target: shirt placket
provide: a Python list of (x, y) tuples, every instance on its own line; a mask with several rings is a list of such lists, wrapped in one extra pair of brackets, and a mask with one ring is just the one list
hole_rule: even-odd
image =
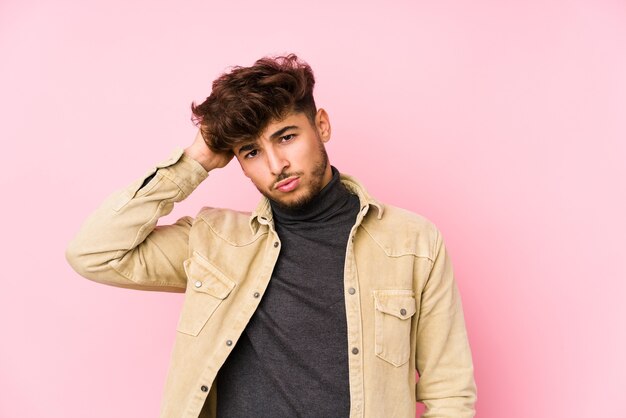
[(350, 418), (364, 417), (364, 388), (363, 365), (363, 350), (362, 352), (363, 341), (360, 294), (356, 264), (354, 253), (354, 243), (356, 232), (362, 220), (367, 213), (369, 206), (363, 206), (360, 210), (355, 223), (351, 230), (347, 245), (345, 265), (344, 268), (344, 287), (346, 294), (345, 298), (346, 308), (349, 360), (350, 404)]

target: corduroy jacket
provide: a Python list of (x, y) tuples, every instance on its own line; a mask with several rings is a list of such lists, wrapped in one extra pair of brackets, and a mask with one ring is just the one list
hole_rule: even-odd
[[(203, 208), (195, 218), (183, 217), (173, 224), (156, 226), (158, 219), (171, 212), (175, 203), (185, 199), (208, 175), (201, 165), (178, 149), (169, 159), (155, 167), (128, 187), (112, 195), (88, 217), (66, 251), (67, 260), (79, 274), (96, 282), (133, 289), (185, 292), (162, 402), (161, 418), (215, 417), (217, 399), (215, 378), (262, 299), (281, 251), (281, 240), (275, 231), (269, 201), (264, 198), (252, 214), (223, 209)], [(348, 239), (344, 272), (344, 285), (348, 340), (350, 400), (350, 417), (414, 418), (417, 401), (427, 405), (423, 418), (473, 418), (476, 394), (471, 353), (467, 336), (461, 302), (450, 259), (438, 229), (424, 217), (377, 201), (352, 177), (343, 174), (340, 181), (360, 199), (360, 210)]]

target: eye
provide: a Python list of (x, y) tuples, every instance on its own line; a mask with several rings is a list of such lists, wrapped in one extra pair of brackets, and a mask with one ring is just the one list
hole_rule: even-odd
[(258, 154), (258, 150), (254, 149), (252, 150), (246, 154), (244, 156), (245, 159), (249, 159), (254, 157)]
[(289, 134), (281, 137), (281, 142), (287, 142), (293, 139), (296, 135), (297, 134)]

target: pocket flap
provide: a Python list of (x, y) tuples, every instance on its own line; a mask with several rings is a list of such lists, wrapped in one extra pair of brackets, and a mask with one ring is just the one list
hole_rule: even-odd
[(184, 261), (184, 267), (190, 282), (190, 288), (194, 291), (211, 295), (219, 299), (225, 299), (234, 288), (236, 284), (226, 276), (208, 261), (194, 251), (193, 257)]
[(394, 294), (382, 294), (378, 293), (375, 298), (376, 309), (382, 312), (396, 317), (400, 319), (407, 319), (414, 315), (416, 311), (416, 302), (414, 297)]

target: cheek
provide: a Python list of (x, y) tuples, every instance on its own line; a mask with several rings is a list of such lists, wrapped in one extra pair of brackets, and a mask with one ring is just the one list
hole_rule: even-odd
[(316, 147), (309, 143), (305, 147), (301, 147), (295, 151), (292, 157), (292, 161), (297, 161), (300, 166), (305, 166), (309, 164), (312, 160), (316, 159), (318, 151)]
[(262, 175), (259, 165), (257, 160), (240, 160), (240, 165), (244, 175), (252, 181), (253, 183), (257, 183)]
[(246, 177), (250, 178), (250, 176), (245, 163), (243, 161), (239, 156), (236, 156), (236, 159), (239, 164), (241, 169), (243, 173)]
[(266, 187), (269, 180), (264, 175), (264, 173), (256, 167), (249, 165), (241, 165), (245, 176), (250, 179), (253, 184), (258, 187)]

